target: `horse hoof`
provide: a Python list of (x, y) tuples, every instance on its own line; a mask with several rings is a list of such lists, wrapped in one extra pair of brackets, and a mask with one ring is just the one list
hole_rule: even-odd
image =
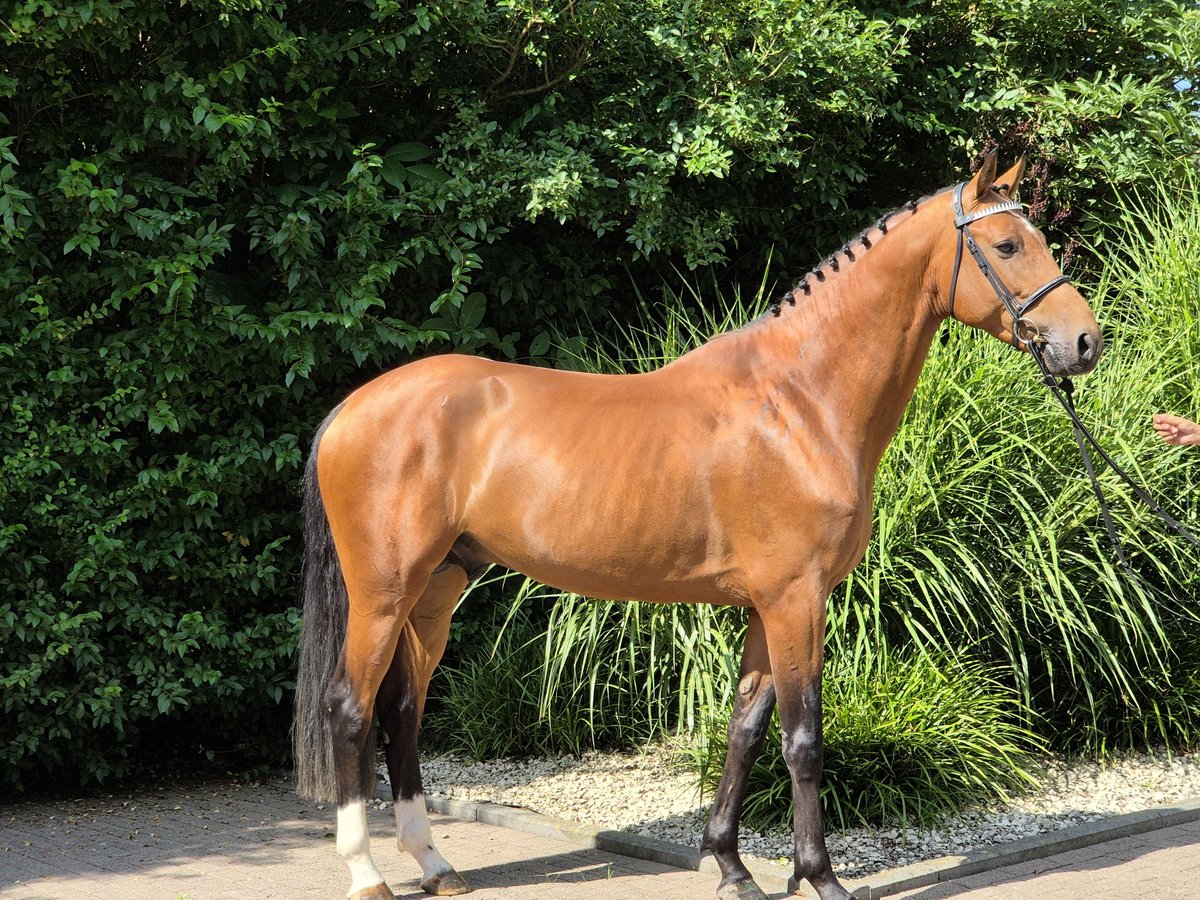
[(769, 898), (752, 879), (745, 879), (719, 888), (716, 895), (717, 900), (769, 900)]
[(435, 896), (454, 896), (468, 893), (473, 890), (457, 871), (452, 869), (445, 872), (434, 875), (422, 881), (420, 886), (426, 892)]
[(355, 892), (349, 896), (348, 900), (396, 900), (395, 896), (386, 883), (381, 883)]

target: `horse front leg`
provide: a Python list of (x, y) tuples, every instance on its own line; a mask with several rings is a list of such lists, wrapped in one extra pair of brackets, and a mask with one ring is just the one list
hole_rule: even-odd
[(739, 676), (738, 688), (728, 729), (728, 748), (725, 764), (711, 813), (704, 832), (701, 849), (713, 852), (722, 876), (716, 895), (721, 900), (766, 900), (766, 895), (753, 880), (738, 852), (739, 823), (751, 769), (760, 752), (775, 703), (775, 690), (762, 622), (757, 612), (751, 610)]
[(762, 613), (780, 711), (783, 755), (791, 776), (794, 804), (794, 873), (796, 882), (807, 879), (822, 900), (850, 900), (851, 896), (834, 875), (825, 842), (820, 799), (820, 786), (823, 764), (823, 738), (821, 692), (826, 593), (820, 590), (785, 597)]

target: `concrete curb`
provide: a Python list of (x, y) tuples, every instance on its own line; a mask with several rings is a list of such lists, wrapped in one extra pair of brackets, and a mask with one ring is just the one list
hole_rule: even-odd
[[(848, 890), (862, 900), (872, 900), (1032, 860), (1040, 859), (1108, 841), (1200, 820), (1200, 799), (1131, 813), (1041, 834), (965, 854), (937, 858), (843, 882)], [(719, 873), (712, 854), (655, 838), (558, 819), (517, 807), (426, 795), (426, 804), (429, 811), (467, 821), (474, 821), (556, 839), (580, 846), (694, 871)], [(763, 890), (773, 894), (793, 890), (790, 866), (748, 860), (748, 867)], [(377, 796), (389, 802), (392, 798), (391, 787), (381, 782)], [(815, 897), (805, 886), (802, 896)]]

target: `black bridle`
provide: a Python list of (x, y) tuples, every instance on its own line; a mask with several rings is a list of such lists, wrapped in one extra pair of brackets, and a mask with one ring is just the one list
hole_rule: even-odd
[[(966, 182), (954, 188), (953, 205), (958, 240), (949, 296), (949, 312), (953, 318), (955, 296), (964, 243), (979, 268), (1013, 319), (1011, 341), (1014, 347), (1026, 346), (1043, 375), (1043, 383), (1063, 407), (1072, 424), (1075, 439), (1099, 506), (1104, 524), (1118, 560), (1126, 571), (1138, 582), (1143, 581), (1129, 563), (1119, 541), (1109, 507), (1102, 492), (1088, 448), (1089, 444), (1106, 464), (1128, 485), (1138, 499), (1160, 517), (1168, 526), (1195, 546), (1200, 548), (1200, 540), (1164, 509), (1114, 461), (1079, 418), (1073, 400), (1074, 387), (1070, 378), (1053, 376), (1044, 361), (1042, 347), (1045, 341), (1036, 325), (1025, 318), (1025, 313), (1054, 289), (1070, 281), (1062, 274), (1042, 285), (1021, 302), (1016, 298), (993, 269), (971, 234), (969, 224), (981, 218), (1004, 212), (1019, 212), (1023, 208), (1019, 202), (1010, 200), (988, 206), (968, 214), (963, 211), (962, 196)], [(1023, 330), (1026, 336), (1017, 336)]]
[[(964, 244), (982, 273), (1012, 318), (1011, 342), (1014, 347), (1029, 346), (1039, 342), (1040, 332), (1035, 324), (1025, 319), (1025, 313), (1057, 287), (1069, 283), (1069, 279), (1061, 274), (1042, 285), (1022, 301), (1018, 300), (995, 271), (974, 239), (969, 227), (970, 223), (987, 216), (1005, 212), (1020, 212), (1023, 208), (1021, 203), (1011, 200), (985, 207), (968, 214), (963, 210), (962, 197), (967, 181), (955, 186), (953, 194), (953, 206), (957, 236), (956, 252), (949, 296), (949, 314), (953, 318), (957, 284), (962, 258)], [(1018, 333), (1024, 328), (1028, 337), (1019, 337)]]

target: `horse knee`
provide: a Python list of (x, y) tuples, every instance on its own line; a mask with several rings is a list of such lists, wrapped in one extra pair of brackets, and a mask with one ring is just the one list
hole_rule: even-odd
[(790, 732), (785, 731), (783, 737), (783, 756), (793, 777), (800, 781), (814, 780), (820, 777), (823, 761), (823, 745), (819, 729), (800, 728)]

